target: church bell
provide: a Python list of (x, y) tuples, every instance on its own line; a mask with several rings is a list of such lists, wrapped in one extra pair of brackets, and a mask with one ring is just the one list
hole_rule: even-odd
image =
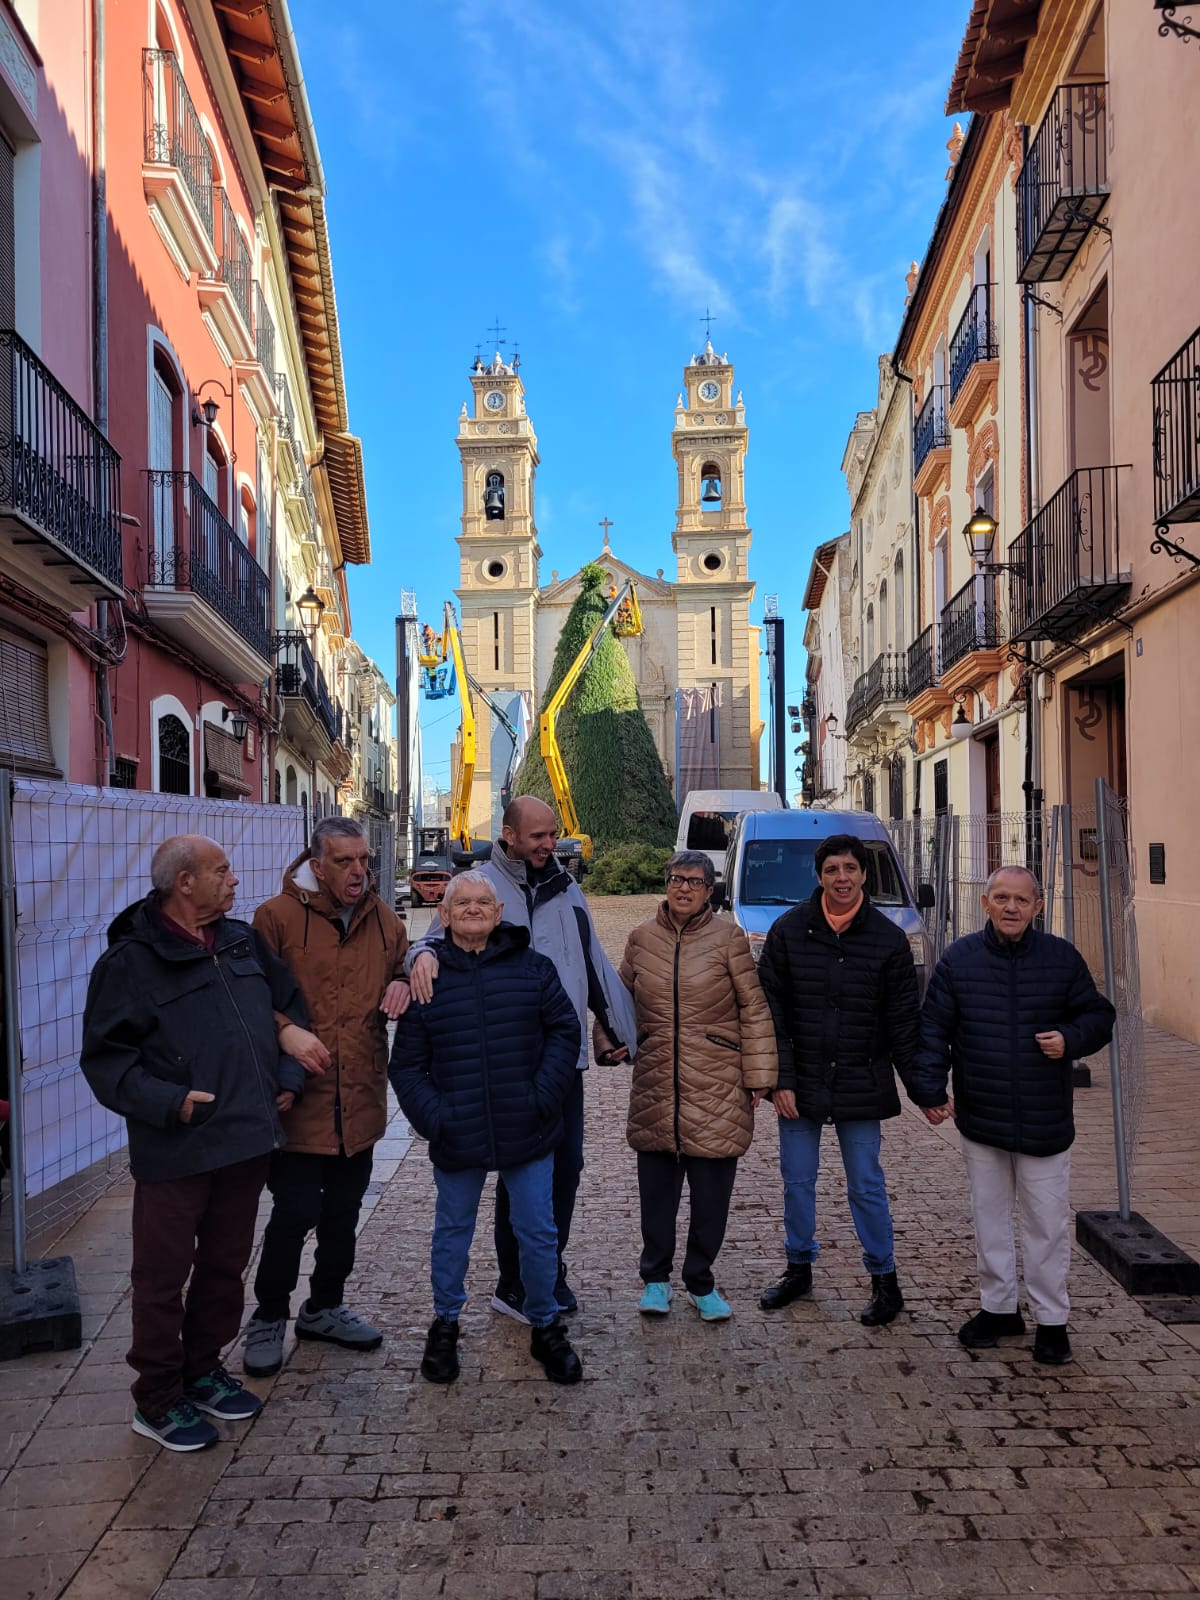
[(710, 476), (704, 480), (701, 497), (702, 504), (720, 504), (722, 497), (720, 478)]
[(492, 484), (487, 488), (484, 498), (485, 517), (489, 520), (498, 520), (504, 518), (504, 498), (503, 491), (498, 485)]

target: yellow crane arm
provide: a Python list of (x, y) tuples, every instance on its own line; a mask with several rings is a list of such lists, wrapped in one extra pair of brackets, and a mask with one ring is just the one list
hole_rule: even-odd
[(447, 648), (453, 661), (462, 714), (460, 758), (453, 786), (450, 826), (450, 838), (459, 840), (464, 850), (470, 851), (472, 847), (469, 826), (470, 803), (476, 759), (476, 728), (467, 670), (464, 662), (459, 634), (452, 606), (446, 603), (443, 637), (443, 658)]
[(634, 585), (628, 579), (612, 598), (603, 616), (569, 668), (540, 718), (539, 727), (541, 753), (545, 762), (560, 821), (560, 831), (563, 837), (581, 839), (584, 857), (591, 857), (590, 842), (582, 834), (556, 735), (557, 717), (595, 651), (606, 628), (614, 623), (621, 634), (635, 635), (643, 632), (640, 610)]

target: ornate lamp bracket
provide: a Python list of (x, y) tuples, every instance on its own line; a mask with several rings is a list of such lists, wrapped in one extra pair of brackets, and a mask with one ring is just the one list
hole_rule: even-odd
[(1191, 16), (1181, 20), (1176, 17), (1178, 6), (1175, 0), (1155, 0), (1155, 8), (1161, 13), (1158, 25), (1158, 34), (1163, 37), (1173, 36), (1186, 43), (1192, 41), (1200, 42), (1200, 27), (1193, 23)]
[(1155, 536), (1150, 546), (1151, 553), (1162, 551), (1170, 554), (1176, 563), (1186, 560), (1195, 568), (1200, 568), (1200, 557), (1168, 536), (1170, 524), (1160, 522), (1155, 529)]

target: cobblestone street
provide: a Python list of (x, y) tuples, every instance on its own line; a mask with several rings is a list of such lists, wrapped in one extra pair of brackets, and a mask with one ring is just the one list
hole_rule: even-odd
[[(635, 1167), (623, 1133), (629, 1069), (592, 1069), (587, 1080), (588, 1154), (570, 1262), (581, 1306), (571, 1325), (586, 1371), (579, 1388), (556, 1389), (528, 1355), (528, 1331), (486, 1309), (493, 1285), (490, 1236), (477, 1239), (463, 1328), (461, 1380), (447, 1390), (424, 1384), (416, 1370), (430, 1313), (428, 1253), (433, 1184), (424, 1145), (391, 1140), (379, 1195), (362, 1233), (353, 1301), (386, 1328), (384, 1348), (365, 1358), (309, 1345), (294, 1349), (259, 1420), (202, 1457), (171, 1457), (128, 1432), (125, 1193), (93, 1209), (93, 1257), (71, 1243), (89, 1299), (86, 1352), (33, 1357), (0, 1370), (0, 1410), (9, 1444), (0, 1491), (0, 1590), (8, 1600), (158, 1596), (162, 1600), (329, 1596), (558, 1600), (617, 1597), (958, 1596), (1176, 1595), (1200, 1592), (1199, 1329), (1152, 1322), (1094, 1262), (1077, 1252), (1073, 1273), (1075, 1363), (1060, 1370), (1033, 1366), (1028, 1339), (971, 1357), (953, 1335), (977, 1302), (965, 1183), (953, 1135), (932, 1130), (910, 1107), (885, 1133), (906, 1312), (888, 1329), (868, 1331), (856, 1320), (868, 1287), (848, 1218), (836, 1148), (827, 1144), (820, 1209), (823, 1244), (812, 1300), (767, 1316), (756, 1295), (783, 1264), (773, 1111), (760, 1107), (756, 1143), (742, 1164), (717, 1282), (735, 1309), (731, 1323), (703, 1326), (680, 1292), (662, 1322), (640, 1318)], [(612, 954), (651, 900), (599, 903), (596, 921)]]

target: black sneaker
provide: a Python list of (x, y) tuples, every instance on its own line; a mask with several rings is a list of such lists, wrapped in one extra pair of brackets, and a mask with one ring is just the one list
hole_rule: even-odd
[(1001, 1314), (982, 1310), (959, 1328), (957, 1336), (960, 1343), (970, 1349), (987, 1349), (995, 1347), (999, 1338), (1018, 1336), (1025, 1332), (1025, 1324), (1019, 1312)]
[(490, 1308), (524, 1325), (529, 1325), (529, 1320), (524, 1311), (524, 1290), (511, 1288), (499, 1283), (490, 1301)]
[(160, 1417), (150, 1417), (136, 1409), (131, 1425), (134, 1432), (152, 1439), (173, 1452), (189, 1452), (202, 1450), (216, 1443), (220, 1437), (217, 1429), (199, 1415), (191, 1402), (181, 1399)]
[(1040, 1363), (1052, 1365), (1061, 1365), (1072, 1361), (1072, 1353), (1066, 1325), (1047, 1325), (1037, 1324), (1032, 1354), (1034, 1360)]
[(767, 1311), (784, 1308), (798, 1298), (810, 1294), (812, 1287), (812, 1268), (810, 1263), (797, 1264), (789, 1262), (781, 1278), (762, 1292), (759, 1298), (759, 1306)]
[(903, 1296), (897, 1281), (897, 1274), (893, 1272), (881, 1274), (871, 1274), (872, 1291), (870, 1300), (860, 1315), (859, 1321), (866, 1326), (884, 1326), (894, 1320), (904, 1306)]
[(255, 1417), (262, 1410), (263, 1402), (237, 1379), (228, 1374), (219, 1364), (212, 1372), (185, 1384), (184, 1399), (198, 1411), (228, 1421), (246, 1420)]
[(542, 1363), (548, 1378), (559, 1384), (574, 1384), (582, 1379), (582, 1363), (570, 1344), (565, 1327), (558, 1319), (544, 1327), (534, 1327), (532, 1331), (530, 1349), (532, 1355)]
[(460, 1374), (460, 1363), (457, 1351), (459, 1336), (459, 1326), (458, 1321), (443, 1317), (436, 1317), (430, 1326), (420, 1367), (422, 1376), (428, 1381), (439, 1384), (448, 1384), (454, 1382)]

